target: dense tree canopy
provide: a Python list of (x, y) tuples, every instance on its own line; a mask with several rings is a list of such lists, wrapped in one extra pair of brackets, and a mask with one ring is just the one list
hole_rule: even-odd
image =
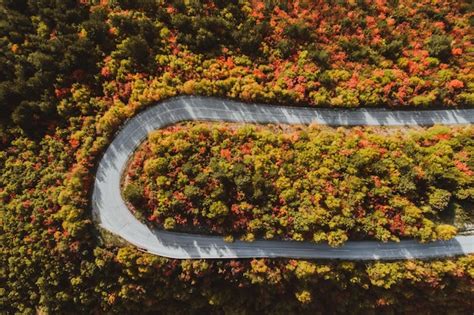
[(138, 151), (130, 164), (125, 181), (125, 197), (148, 220), (164, 228), (241, 236), (250, 241), (256, 237), (325, 241), (334, 246), (339, 245), (349, 238), (373, 238), (384, 241), (414, 236), (423, 241), (452, 238), (456, 233), (456, 228), (442, 222), (462, 221), (463, 216), (474, 216), (468, 209), (474, 209), (474, 174), (471, 170), (474, 151), (474, 128), (468, 127), (454, 130), (447, 127), (439, 127), (408, 133), (393, 128), (343, 129), (322, 128), (318, 126), (282, 129), (275, 127), (238, 126), (225, 124), (190, 123), (156, 131)]
[(472, 20), (471, 7), (468, 2), (458, 1), (353, 1), (346, 3), (335, 1), (298, 1), (278, 4), (274, 1), (112, 1), (90, 6), (73, 0), (63, 1), (9, 1), (3, 2), (0, 12), (1, 56), (0, 92), (1, 116), (3, 123), (11, 122), (33, 132), (57, 120), (59, 100), (70, 95), (75, 84), (83, 84), (97, 96), (118, 95), (123, 102), (135, 102), (133, 90), (142, 95), (146, 86), (152, 87), (146, 100), (154, 100), (178, 93), (217, 94), (249, 100), (303, 103), (319, 106), (474, 106), (472, 86)]
[[(0, 313), (100, 314), (105, 313), (183, 313), (183, 308), (190, 313), (304, 313), (431, 312), (472, 313), (474, 266), (473, 256), (431, 261), (372, 262), (346, 262), (283, 260), (178, 261), (145, 254), (102, 231), (93, 224), (89, 196), (97, 159), (121, 123), (141, 109), (157, 101), (182, 93), (222, 96), (244, 100), (301, 105), (343, 107), (370, 106), (472, 107), (474, 103), (472, 64), (472, 5), (467, 1), (442, 0), (438, 1), (263, 1), (2, 0), (0, 8)], [(437, 184), (423, 199), (436, 213), (460, 206), (473, 192), (462, 192), (466, 173), (473, 171), (471, 152), (463, 153), (454, 136), (439, 157), (442, 168), (446, 155), (455, 157), (453, 173), (440, 175), (438, 166), (429, 176), (442, 176), (443, 180), (453, 183), (453, 189)], [(227, 211), (223, 202), (212, 206), (212, 216), (218, 217)], [(141, 200), (140, 190), (129, 189), (127, 195)], [(412, 182), (406, 180), (406, 189), (411, 190)]]

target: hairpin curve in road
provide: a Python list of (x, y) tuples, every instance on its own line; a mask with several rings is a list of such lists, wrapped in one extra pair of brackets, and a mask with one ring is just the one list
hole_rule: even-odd
[(230, 243), (224, 241), (223, 237), (170, 232), (151, 228), (139, 221), (129, 210), (121, 196), (121, 177), (130, 157), (151, 131), (182, 121), (196, 120), (259, 123), (302, 124), (314, 123), (335, 126), (376, 125), (389, 126), (415, 126), (439, 124), (456, 125), (474, 123), (474, 109), (430, 110), (405, 110), (363, 109), (345, 110), (281, 106), (275, 105), (249, 104), (223, 99), (193, 96), (183, 96), (166, 100), (147, 109), (127, 121), (107, 148), (98, 165), (92, 196), (92, 207), (94, 220), (104, 229), (120, 237), (144, 251), (161, 256), (178, 259), (217, 259), (278, 257), (316, 259), (373, 260), (386, 260), (420, 258), (431, 258), (474, 253), (474, 235), (457, 236), (453, 240), (422, 243), (411, 240), (385, 243), (374, 241), (350, 241), (337, 248), (333, 248), (325, 244), (276, 240), (260, 240), (252, 242), (237, 241)]

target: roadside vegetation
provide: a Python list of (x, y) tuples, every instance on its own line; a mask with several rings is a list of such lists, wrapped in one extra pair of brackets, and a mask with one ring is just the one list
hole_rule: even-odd
[(332, 246), (340, 245), (349, 239), (374, 239), (384, 241), (397, 241), (401, 238), (415, 238), (422, 241), (445, 240), (455, 236), (458, 230), (447, 222), (461, 221), (466, 215), (474, 217), (474, 173), (471, 169), (474, 155), (474, 129), (470, 127), (449, 128), (440, 126), (412, 131), (394, 128), (333, 128), (313, 126), (307, 127), (232, 125), (221, 123), (186, 123), (154, 132), (133, 157), (126, 173), (124, 196), (148, 221), (164, 229), (219, 234), (251, 241), (257, 238), (273, 238), (327, 242)]
[[(0, 4), (0, 314), (182, 313), (183, 307), (191, 313), (305, 313), (430, 312), (473, 313), (473, 256), (427, 261), (410, 261), (377, 263), (282, 260), (179, 261), (148, 255), (130, 246), (116, 246), (104, 242), (92, 220), (89, 198), (97, 160), (120, 125), (139, 110), (175, 95), (187, 94), (219, 96), (248, 101), (331, 107), (383, 106), (400, 108), (473, 107), (472, 40), (472, 5), (467, 1), (296, 1), (289, 3), (270, 1), (164, 1), (4, 0)], [(463, 166), (452, 168), (451, 188), (439, 183), (441, 206), (450, 192), (448, 207), (460, 202), (465, 172), (472, 171), (472, 156), (458, 156), (464, 143), (449, 145)]]

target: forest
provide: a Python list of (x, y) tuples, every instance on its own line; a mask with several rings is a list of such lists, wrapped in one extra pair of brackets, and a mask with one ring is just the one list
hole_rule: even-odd
[(471, 126), (457, 129), (438, 126), (425, 130), (408, 132), (397, 128), (359, 128), (337, 129), (315, 126), (295, 128), (262, 127), (213, 123), (187, 123), (155, 131), (131, 159), (126, 175), (123, 195), (146, 220), (164, 229), (212, 233), (249, 240), (257, 238), (275, 238), (327, 242), (332, 246), (339, 246), (349, 239), (374, 239), (384, 241), (397, 241), (401, 238), (413, 237), (422, 241), (448, 240), (457, 234), (456, 226), (444, 223), (456, 222), (460, 226), (473, 221), (474, 197), (474, 130)]
[[(316, 107), (463, 108), (474, 107), (472, 27), (474, 20), (471, 1), (352, 0), (348, 1), (169, 0), (2, 0), (0, 4), (0, 314), (58, 314), (171, 313), (208, 314), (375, 313), (471, 313), (474, 309), (474, 255), (424, 261), (414, 260), (381, 262), (311, 261), (288, 259), (174, 260), (147, 254), (101, 231), (92, 220), (90, 200), (95, 164), (122, 123), (144, 108), (171, 97), (184, 94), (218, 96), (246, 101)], [(427, 130), (412, 139), (413, 153), (400, 149), (402, 155), (428, 152), (437, 146), (446, 149), (425, 169), (443, 174), (439, 179), (428, 172), (423, 179), (438, 190), (427, 191), (418, 186), (416, 169), (401, 185), (423, 200), (404, 200), (424, 209), (439, 205), (455, 208), (472, 196), (472, 135), (472, 127), (461, 130)], [(390, 143), (379, 142), (375, 134), (361, 128), (359, 138), (367, 134), (369, 147), (359, 149), (365, 155), (378, 154), (369, 145), (378, 144), (394, 162), (403, 163)], [(349, 147), (357, 137), (341, 131), (314, 130), (315, 135), (324, 132)], [(382, 170), (371, 170), (381, 181), (381, 187), (396, 195), (398, 188)], [(378, 192), (374, 178), (361, 183)], [(406, 162), (408, 167), (422, 161), (423, 155)], [(404, 137), (392, 136), (394, 149)], [(425, 218), (437, 223), (436, 211)], [(438, 168), (450, 167), (450, 174)], [(443, 185), (453, 183), (453, 190)]]

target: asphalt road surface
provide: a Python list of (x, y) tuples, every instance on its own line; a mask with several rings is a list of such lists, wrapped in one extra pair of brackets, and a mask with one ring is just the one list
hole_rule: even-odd
[(170, 99), (149, 108), (127, 121), (108, 147), (99, 163), (95, 179), (92, 202), (94, 220), (104, 229), (120, 237), (144, 251), (161, 256), (178, 259), (216, 259), (273, 257), (358, 260), (383, 260), (442, 257), (474, 253), (474, 235), (461, 235), (449, 241), (432, 242), (423, 244), (415, 241), (407, 241), (384, 243), (373, 241), (350, 241), (338, 248), (332, 248), (327, 245), (306, 242), (261, 240), (252, 242), (237, 241), (230, 243), (224, 242), (222, 237), (169, 232), (151, 228), (139, 221), (129, 210), (121, 196), (120, 181), (128, 160), (135, 150), (147, 137), (149, 132), (181, 121), (198, 120), (258, 123), (305, 124), (315, 123), (336, 126), (372, 125), (397, 126), (404, 125), (411, 126), (440, 124), (457, 125), (474, 123), (474, 109), (445, 110), (395, 111), (380, 109), (365, 109), (345, 110), (302, 108), (271, 105), (249, 104), (214, 98), (191, 96), (184, 96)]

